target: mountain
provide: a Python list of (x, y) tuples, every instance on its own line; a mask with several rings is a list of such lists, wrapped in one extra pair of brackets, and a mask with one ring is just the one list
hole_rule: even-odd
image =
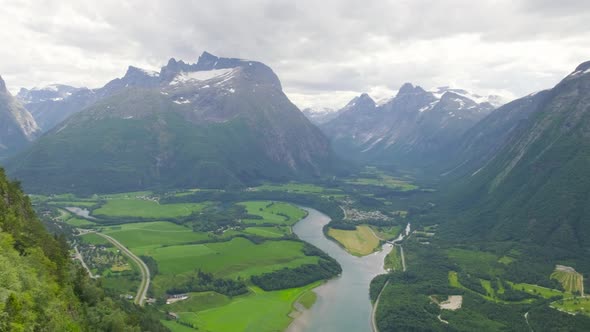
[(160, 81), (158, 73), (131, 66), (130, 66), (123, 77), (114, 79), (101, 88), (95, 89), (81, 88), (77, 88), (65, 85), (55, 84), (43, 88), (21, 89), (17, 97), (32, 114), (44, 133), (52, 129), (71, 115), (77, 113), (103, 99), (111, 96), (126, 88), (133, 87), (152, 88), (158, 86)]
[(39, 135), (39, 128), (33, 117), (22, 105), (17, 99), (13, 97), (7, 89), (5, 83), (0, 76), (0, 158), (6, 157), (17, 152), (25, 147)]
[(457, 166), (447, 174), (454, 179), (459, 179), (450, 195), (457, 210), (463, 211), (463, 218), (453, 218), (453, 237), (469, 234), (479, 240), (510, 241), (533, 244), (558, 250), (562, 249), (572, 255), (576, 252), (584, 254), (590, 246), (590, 211), (587, 206), (590, 195), (590, 113), (590, 61), (577, 66), (575, 71), (551, 89), (528, 96), (501, 107), (479, 123), (462, 138), (463, 145), (459, 147)]
[(357, 97), (338, 112), (338, 117), (321, 125), (321, 129), (331, 138), (336, 152), (344, 156), (351, 156), (357, 160), (402, 166), (424, 166), (425, 160), (430, 160), (436, 155), (444, 154), (444, 150), (453, 143), (467, 130), (492, 111), (495, 107), (482, 97), (474, 101), (466, 91), (447, 88), (440, 88), (434, 92), (427, 91), (420, 87), (406, 82), (399, 90), (396, 96), (379, 106), (366, 94)]
[[(24, 187), (35, 192), (43, 191), (102, 192), (126, 191), (162, 187), (207, 187), (244, 186), (262, 180), (279, 180), (320, 176), (330, 169), (333, 158), (328, 139), (289, 100), (283, 92), (279, 79), (270, 68), (259, 62), (227, 58), (219, 58), (205, 52), (194, 65), (171, 59), (153, 79), (141, 80), (141, 87), (130, 85), (72, 116), (38, 140), (30, 149), (10, 161), (7, 167), (11, 174), (23, 181)], [(160, 80), (155, 87), (153, 81), (156, 77)]]
[(310, 121), (316, 125), (320, 125), (330, 121), (336, 118), (339, 114), (337, 111), (331, 108), (306, 108), (301, 111)]

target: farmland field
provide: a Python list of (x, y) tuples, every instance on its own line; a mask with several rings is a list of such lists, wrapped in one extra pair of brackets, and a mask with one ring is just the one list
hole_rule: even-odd
[[(214, 332), (219, 331), (281, 331), (285, 329), (293, 319), (288, 316), (293, 310), (293, 303), (304, 293), (318, 285), (318, 283), (314, 283), (300, 288), (294, 288), (278, 291), (266, 292), (256, 287), (251, 287), (251, 293), (247, 295), (236, 297), (228, 301), (228, 305), (217, 306), (201, 311), (193, 311), (179, 312), (180, 320), (195, 325), (201, 330)], [(191, 309), (188, 305), (183, 309)]]
[(188, 216), (194, 212), (199, 212), (207, 205), (203, 203), (191, 203), (169, 204), (160, 204), (157, 202), (149, 200), (135, 199), (112, 199), (98, 209), (94, 210), (92, 214), (98, 217), (102, 216), (111, 217), (132, 217), (156, 219), (159, 218), (172, 218)]
[(139, 248), (146, 247), (155, 247), (181, 244), (185, 243), (198, 242), (210, 240), (213, 235), (208, 233), (198, 232), (193, 232), (192, 229), (169, 222), (145, 222), (143, 223), (133, 223), (106, 227), (102, 229), (102, 232), (113, 237), (138, 254), (146, 254)]
[(291, 204), (279, 202), (265, 201), (249, 201), (240, 203), (239, 204), (245, 207), (248, 213), (252, 215), (257, 215), (263, 219), (247, 219), (242, 222), (249, 224), (267, 224), (288, 225), (292, 225), (306, 216), (306, 212), (305, 211)]
[(368, 225), (362, 225), (357, 227), (356, 230), (344, 230), (329, 228), (328, 234), (335, 239), (349, 252), (354, 255), (361, 256), (367, 255), (373, 252), (378, 248), (380, 241)]
[(555, 271), (551, 274), (551, 278), (555, 279), (561, 283), (563, 287), (567, 292), (574, 293), (584, 293), (583, 276), (572, 268), (567, 266), (557, 265)]
[(240, 276), (245, 277), (272, 271), (286, 267), (295, 267), (304, 264), (315, 264), (319, 258), (312, 256), (305, 256), (302, 251), (303, 243), (292, 241), (269, 241), (259, 244), (255, 244), (246, 239), (238, 237), (226, 242), (191, 245), (180, 245), (155, 248), (151, 255), (158, 263), (161, 275), (175, 275), (200, 269), (223, 278)]

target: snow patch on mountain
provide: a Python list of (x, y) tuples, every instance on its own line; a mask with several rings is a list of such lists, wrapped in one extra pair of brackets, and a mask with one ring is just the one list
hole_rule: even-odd
[(179, 73), (168, 85), (176, 85), (193, 81), (205, 81), (217, 78), (224, 78), (224, 80), (218, 83), (222, 83), (232, 78), (235, 68), (228, 68), (224, 69), (218, 69), (206, 71), (184, 72)]

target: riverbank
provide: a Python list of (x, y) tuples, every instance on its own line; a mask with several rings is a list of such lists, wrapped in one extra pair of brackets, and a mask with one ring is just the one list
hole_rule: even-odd
[(337, 244), (324, 236), (322, 228), (330, 221), (329, 217), (316, 210), (304, 208), (308, 212), (308, 216), (294, 225), (293, 231), (302, 240), (310, 243), (319, 248), (338, 261), (344, 270), (341, 275), (322, 284), (313, 290), (317, 296), (316, 302), (310, 309), (305, 311), (293, 321), (287, 330), (291, 332), (310, 331), (367, 331), (371, 329), (372, 306), (369, 297), (369, 286), (372, 279), (376, 276), (387, 272), (383, 268), (384, 259), (393, 246), (385, 244), (379, 252), (363, 257), (352, 256)]

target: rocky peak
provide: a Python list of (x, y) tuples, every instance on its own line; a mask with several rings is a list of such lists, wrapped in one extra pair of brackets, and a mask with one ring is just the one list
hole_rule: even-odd
[(413, 84), (409, 83), (404, 83), (400, 88), (398, 92), (397, 96), (426, 93), (424, 89), (419, 86), (414, 86)]
[(7, 91), (6, 85), (4, 81), (0, 75), (0, 93), (6, 93)]
[(584, 62), (577, 67), (574, 72), (584, 72), (590, 70), (590, 61), (585, 61), (587, 62)]

